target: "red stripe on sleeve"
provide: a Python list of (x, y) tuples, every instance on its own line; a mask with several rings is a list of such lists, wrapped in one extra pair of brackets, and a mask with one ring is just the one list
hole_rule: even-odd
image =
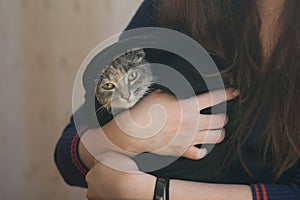
[(256, 200), (260, 200), (260, 196), (258, 187), (255, 183), (254, 188), (255, 186), (256, 199)]
[(70, 152), (72, 161), (76, 167), (82, 174), (86, 175), (87, 173), (87, 171), (80, 163), (77, 156), (77, 145), (76, 145), (78, 141), (79, 137), (77, 133), (72, 140), (71, 148)]
[(260, 184), (260, 185), (262, 189), (263, 200), (268, 200), (268, 198), (266, 188), (264, 184)]

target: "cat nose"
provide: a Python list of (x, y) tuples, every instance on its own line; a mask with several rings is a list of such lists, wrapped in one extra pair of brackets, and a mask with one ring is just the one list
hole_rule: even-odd
[(124, 95), (122, 95), (122, 98), (128, 101), (130, 97), (130, 95), (128, 94)]

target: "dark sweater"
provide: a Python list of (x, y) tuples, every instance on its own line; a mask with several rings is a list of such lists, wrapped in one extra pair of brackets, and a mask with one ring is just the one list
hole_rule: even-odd
[[(203, 159), (195, 161), (184, 158), (180, 158), (165, 168), (149, 173), (159, 177), (166, 177), (187, 180), (208, 182), (215, 183), (226, 183), (247, 184), (251, 186), (254, 199), (269, 200), (293, 200), (300, 199), (300, 167), (296, 165), (283, 174), (276, 184), (271, 184), (272, 176), (272, 169), (260, 164), (255, 150), (260, 147), (253, 144), (250, 137), (249, 144), (245, 146), (242, 153), (244, 162), (254, 175), (248, 175), (239, 160), (233, 161), (229, 166), (221, 168), (221, 161), (226, 151), (226, 147), (224, 142), (215, 146), (211, 152)], [(97, 127), (84, 118), (80, 124), (75, 124), (72, 117), (69, 124), (65, 129), (61, 137), (57, 144), (55, 152), (55, 162), (63, 178), (68, 184), (76, 186), (87, 187), (85, 180), (85, 175), (88, 170), (84, 165), (78, 155), (78, 144), (80, 139), (79, 135), (84, 132), (87, 128)], [(194, 76), (195, 74), (188, 70), (190, 64), (186, 61), (167, 52), (151, 49), (146, 50), (148, 62), (165, 64), (172, 67), (188, 77), (197, 95), (208, 91), (201, 77)], [(159, 27), (155, 12), (155, 6), (153, 6), (153, 1), (146, 0), (139, 9), (127, 28), (130, 29), (141, 27)], [(88, 106), (90, 101), (94, 99), (93, 92), (93, 86), (95, 78), (89, 72), (89, 67), (85, 73), (83, 78), (86, 91), (86, 103), (73, 115), (88, 116), (90, 112), (94, 112), (95, 108)], [(100, 125), (107, 123), (112, 117), (107, 113), (103, 113), (98, 118)], [(141, 161), (148, 154), (141, 154), (134, 158), (142, 171), (144, 167)], [(257, 125), (253, 134), (253, 139), (259, 135), (261, 123)], [(222, 63), (219, 62), (217, 58), (212, 57), (219, 68), (223, 68)], [(152, 156), (151, 159), (156, 159), (162, 156)], [(261, 122), (263, 122), (265, 116), (262, 116)]]

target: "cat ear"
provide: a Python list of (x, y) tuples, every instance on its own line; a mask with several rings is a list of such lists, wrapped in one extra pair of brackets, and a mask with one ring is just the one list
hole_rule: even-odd
[(140, 48), (135, 50), (136, 54), (142, 57), (145, 57), (145, 53), (143, 48)]
[(135, 49), (134, 52), (133, 61), (136, 63), (138, 63), (142, 61), (142, 59), (144, 59), (146, 55), (143, 49), (142, 48), (140, 49)]

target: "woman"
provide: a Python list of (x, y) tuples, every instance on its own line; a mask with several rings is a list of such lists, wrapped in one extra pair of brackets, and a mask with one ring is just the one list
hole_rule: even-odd
[[(208, 1), (202, 0), (183, 1), (179, 0), (149, 1), (146, 0), (141, 7), (127, 29), (149, 26), (158, 26), (170, 28), (181, 31), (195, 39), (210, 53), (217, 64), (229, 86), (239, 90), (239, 96), (230, 106), (228, 113), (230, 120), (226, 128), (226, 135), (225, 140), (223, 128), (227, 118), (213, 115), (202, 117), (200, 121), (204, 122), (193, 144), (199, 144), (224, 141), (216, 146), (212, 152), (205, 157), (204, 152), (194, 146), (189, 147), (182, 156), (190, 159), (181, 158), (164, 169), (148, 174), (144, 173), (134, 174), (117, 171), (99, 163), (94, 163), (94, 157), (89, 154), (82, 143), (78, 139), (73, 121), (66, 129), (57, 146), (56, 155), (56, 162), (66, 181), (73, 185), (87, 186), (83, 176), (90, 170), (86, 177), (88, 185), (87, 198), (92, 199), (153, 199), (155, 188), (157, 193), (156, 177), (170, 178), (169, 186), (163, 185), (163, 195), (173, 199), (300, 199), (300, 178), (299, 159), (300, 155), (299, 112), (299, 51), (300, 41), (299, 32), (300, 28), (299, 15), (300, 2), (296, 0), (252, 0), (230, 1), (212, 0)], [(123, 149), (135, 152), (151, 151), (149, 143), (158, 145), (154, 148), (160, 147), (159, 141), (166, 144), (172, 137), (172, 124), (178, 123), (178, 114), (174, 113), (176, 109), (167, 109), (170, 113), (166, 127), (158, 136), (142, 143), (122, 135), (115, 125), (114, 120), (102, 119), (102, 127), (108, 135), (111, 140)], [(134, 114), (141, 114), (148, 106), (158, 102), (166, 106), (178, 106), (180, 100), (176, 100), (169, 95), (157, 92), (148, 96), (139, 104), (130, 111)], [(204, 108), (209, 107), (221, 102), (231, 100), (237, 96), (236, 91), (231, 89), (226, 90), (226, 98), (220, 98), (219, 91), (213, 93), (213, 103), (200, 87), (197, 98)], [(118, 154), (112, 154), (116, 159), (125, 160), (126, 164), (130, 170), (138, 170), (134, 162)], [(211, 141), (203, 140), (208, 126), (204, 125), (210, 120), (216, 123), (214, 129), (208, 131)], [(206, 163), (213, 168), (217, 166), (220, 172), (206, 175), (202, 172)], [(174, 155), (176, 146), (170, 146), (162, 155)], [(96, 129), (88, 129), (84, 135), (92, 135)], [(71, 156), (65, 152), (65, 148), (71, 149)], [(171, 56), (165, 55), (166, 60), (172, 60)], [(191, 169), (186, 174), (186, 168)], [(188, 66), (183, 69), (188, 71)]]

